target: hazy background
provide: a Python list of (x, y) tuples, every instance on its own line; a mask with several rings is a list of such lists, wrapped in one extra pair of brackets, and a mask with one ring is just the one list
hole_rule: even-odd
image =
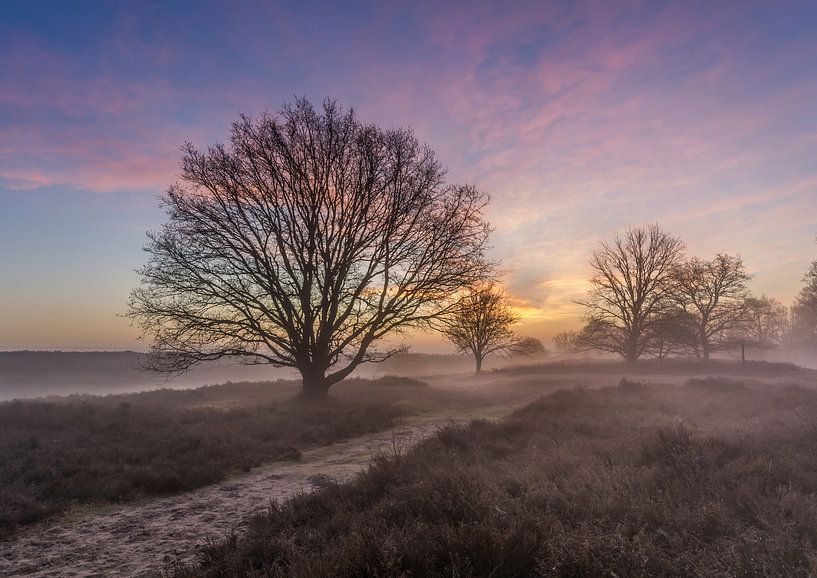
[[(0, 401), (47, 396), (81, 394), (103, 395), (134, 392), (158, 388), (184, 389), (229, 382), (291, 380), (301, 380), (298, 370), (287, 368), (276, 368), (269, 365), (242, 365), (233, 360), (200, 364), (183, 375), (169, 376), (146, 371), (144, 353), (129, 351), (0, 351)], [(408, 353), (377, 364), (363, 364), (354, 371), (354, 377), (375, 378), (390, 375), (422, 377), (473, 371), (474, 362), (472, 357), (465, 355)], [(511, 360), (494, 356), (486, 360), (485, 367), (491, 369), (511, 364), (536, 363), (545, 360), (541, 356)]]

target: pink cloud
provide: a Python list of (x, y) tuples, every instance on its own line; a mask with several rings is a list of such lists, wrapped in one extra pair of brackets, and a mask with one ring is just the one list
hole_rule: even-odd
[[(805, 60), (815, 55), (815, 45), (794, 46), (749, 62), (741, 50), (754, 39), (723, 34), (732, 21), (733, 11), (711, 5), (703, 15), (676, 3), (656, 9), (652, 3), (587, 2), (572, 4), (531, 2), (511, 11), (503, 4), (443, 5), (420, 10), (417, 39), (410, 58), (381, 53), (372, 41), (407, 4), (375, 10), (371, 34), (352, 37), (338, 55), (323, 48), (317, 53), (339, 69), (320, 68), (306, 38), (313, 38), (315, 23), (294, 23), (280, 7), (261, 7), (256, 18), (283, 39), (281, 51), (264, 60), (267, 40), (238, 26), (247, 16), (240, 9), (226, 25), (229, 50), (256, 55), (259, 71), (240, 86), (211, 87), (203, 94), (171, 86), (160, 78), (119, 84), (115, 75), (103, 75), (86, 84), (76, 78), (70, 62), (28, 46), (25, 53), (0, 58), (17, 75), (27, 75), (25, 63), (33, 61), (40, 73), (34, 87), (8, 83), (0, 88), (0, 101), (27, 111), (52, 110), (84, 120), (55, 135), (53, 123), (29, 123), (24, 130), (5, 127), (0, 134), (0, 176), (14, 187), (66, 183), (99, 191), (126, 188), (163, 189), (174, 179), (180, 141), (190, 139), (204, 146), (223, 137), (237, 110), (262, 111), (303, 87), (356, 106), (362, 118), (385, 126), (412, 125), (450, 167), (452, 180), (476, 181), (496, 198), (489, 214), (496, 228), (496, 256), (504, 258), (509, 288), (518, 304), (562, 316), (577, 314), (573, 301), (587, 276), (586, 260), (597, 241), (630, 224), (658, 220), (674, 232), (695, 241), (695, 248), (738, 247), (759, 271), (758, 282), (764, 287), (764, 266), (785, 260), (785, 244), (761, 247), (780, 220), (817, 230), (813, 168), (803, 161), (817, 144), (813, 132), (782, 129), (813, 109), (817, 85), (810, 77), (775, 86), (775, 80), (794, 55)], [(302, 87), (279, 87), (262, 79), (288, 61), (303, 62)], [(196, 105), (211, 99), (217, 112), (182, 123), (164, 111), (188, 100)], [(124, 43), (118, 50), (147, 53), (158, 62), (171, 62), (181, 57), (171, 48)], [(778, 275), (792, 275), (810, 246), (806, 244)], [(627, 18), (630, 9), (648, 15), (640, 21)], [(712, 222), (728, 212), (733, 217), (712, 228)], [(786, 171), (798, 172), (798, 179), (787, 179)], [(752, 92), (759, 84), (771, 89)]]

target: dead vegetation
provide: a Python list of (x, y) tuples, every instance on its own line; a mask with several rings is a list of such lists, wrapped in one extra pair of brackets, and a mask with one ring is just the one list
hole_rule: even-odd
[(389, 428), (404, 411), (394, 404), (426, 384), (406, 378), (382, 378), (378, 380), (351, 380), (342, 394), (313, 406), (286, 399), (299, 389), (296, 382), (227, 384), (188, 390), (160, 390), (125, 395), (99, 396), (73, 396), (56, 400), (15, 401), (0, 403), (0, 537), (7, 536), (19, 527), (54, 516), (78, 504), (122, 502), (146, 496), (183, 492), (224, 479), (228, 475), (272, 461), (298, 459), (302, 450)]
[(178, 575), (387, 576), (447, 575), (452, 576), (570, 576), (809, 575), (817, 571), (817, 426), (817, 391), (799, 386), (713, 378), (680, 385), (654, 385), (626, 379), (613, 388), (562, 390), (536, 401), (498, 423), (477, 421), (467, 426), (450, 426), (412, 451), (382, 457), (352, 484), (333, 484), (275, 507), (252, 520), (247, 535), (230, 537), (203, 550), (199, 567), (173, 569)]

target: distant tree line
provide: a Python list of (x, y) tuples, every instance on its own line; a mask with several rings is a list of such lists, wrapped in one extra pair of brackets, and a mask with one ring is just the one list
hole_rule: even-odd
[(715, 352), (744, 347), (767, 349), (784, 344), (791, 347), (817, 347), (817, 260), (813, 263), (805, 279), (805, 284), (791, 309), (771, 297), (751, 295), (747, 286), (751, 278), (740, 256), (720, 253), (710, 260), (685, 256), (685, 242), (666, 233), (656, 223), (642, 227), (632, 227), (609, 241), (604, 241), (592, 254), (590, 263), (593, 273), (588, 294), (577, 302), (585, 307), (585, 324), (580, 330), (560, 332), (553, 338), (557, 348), (563, 351), (597, 350), (617, 354), (632, 363), (643, 357), (663, 359), (673, 356), (687, 356), (707, 359)]
[[(179, 180), (161, 199), (169, 218), (161, 230), (148, 233), (148, 262), (139, 270), (142, 284), (131, 293), (128, 314), (151, 342), (150, 366), (165, 373), (183, 372), (199, 363), (229, 357), (244, 363), (296, 368), (302, 374), (304, 396), (320, 398), (363, 363), (382, 361), (405, 348), (387, 339), (408, 330), (439, 330), (460, 351), (473, 355), (478, 373), (488, 355), (529, 356), (546, 352), (540, 340), (519, 335), (512, 329), (519, 319), (499, 284), (496, 264), (486, 256), (490, 227), (483, 214), (490, 197), (472, 185), (451, 184), (432, 150), (406, 129), (384, 129), (359, 122), (353, 111), (328, 100), (320, 107), (299, 98), (276, 114), (254, 119), (242, 116), (232, 127), (229, 146), (215, 145), (203, 151), (188, 144), (184, 147)], [(580, 302), (587, 310), (583, 329), (555, 336), (558, 348), (612, 352), (631, 362), (643, 357), (696, 356), (705, 358), (737, 343), (769, 348), (783, 341), (817, 343), (817, 261), (808, 273), (805, 286), (790, 311), (769, 297), (749, 295), (749, 276), (739, 255), (717, 254), (711, 261), (685, 257), (685, 244), (656, 225), (626, 229), (592, 253), (590, 291)]]

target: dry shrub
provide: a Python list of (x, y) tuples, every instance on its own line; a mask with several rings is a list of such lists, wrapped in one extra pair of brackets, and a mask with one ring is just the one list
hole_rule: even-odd
[(220, 387), (184, 392), (166, 391), (98, 398), (84, 396), (61, 402), (19, 401), (0, 403), (0, 538), (20, 527), (64, 511), (76, 504), (128, 501), (143, 496), (183, 492), (222, 480), (231, 472), (246, 471), (267, 461), (299, 459), (302, 448), (318, 446), (388, 428), (402, 412), (389, 404), (354, 403), (331, 400), (317, 406), (294, 402), (266, 403), (248, 407), (220, 408), (201, 406), (201, 400), (239, 394)]
[(817, 455), (813, 450), (817, 435), (817, 392), (800, 388), (731, 387), (620, 386), (605, 389), (560, 391), (523, 408), (501, 423), (478, 422), (448, 427), (398, 459), (379, 458), (354, 482), (332, 486), (277, 506), (253, 519), (247, 534), (205, 547), (199, 566), (173, 568), (178, 575), (231, 576), (653, 576), (760, 576), (813, 575), (817, 570)]

